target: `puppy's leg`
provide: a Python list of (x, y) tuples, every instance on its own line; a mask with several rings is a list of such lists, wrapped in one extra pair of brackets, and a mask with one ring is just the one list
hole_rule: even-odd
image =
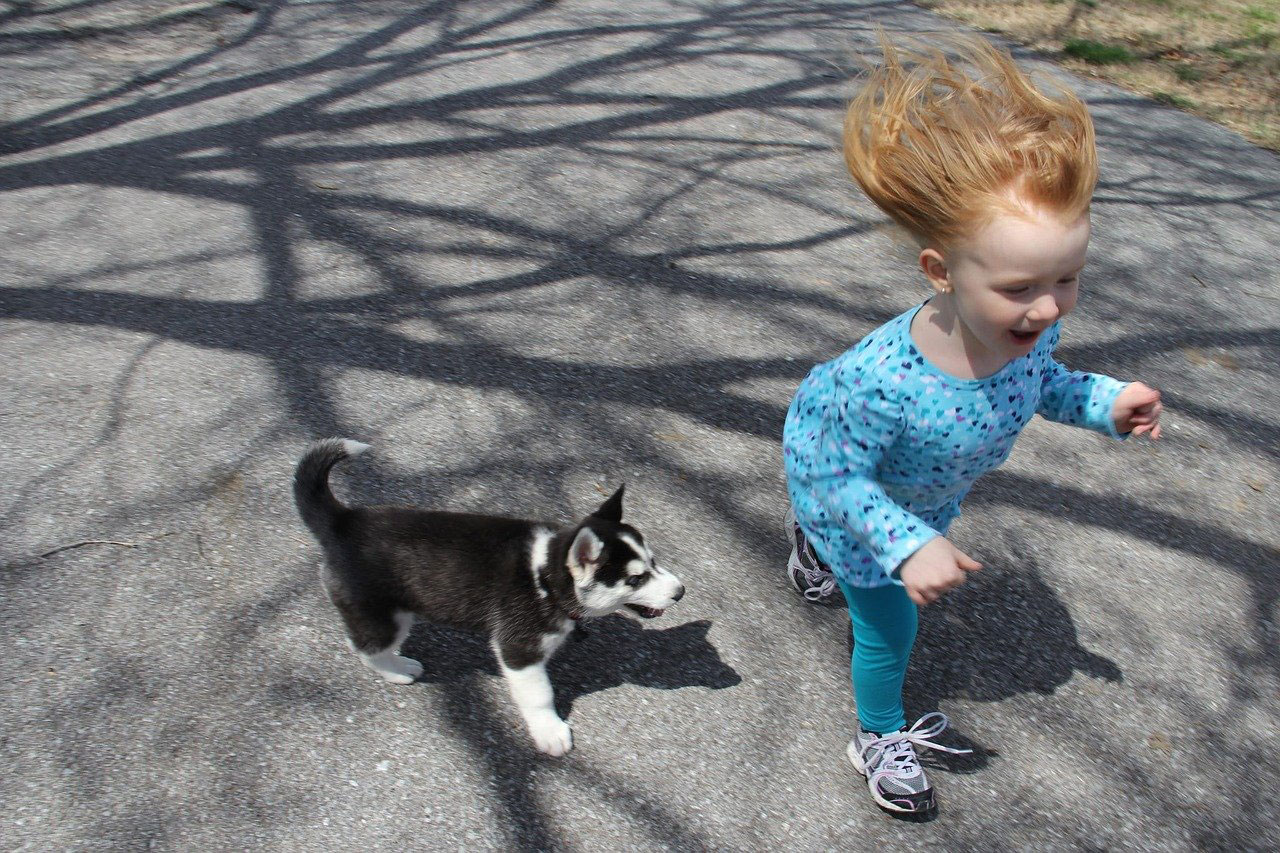
[(570, 726), (560, 718), (554, 707), (553, 689), (546, 672), (545, 661), (538, 656), (516, 649), (502, 649), (495, 644), (495, 650), (500, 668), (507, 682), (515, 702), (525, 720), (531, 735), (538, 749), (552, 756), (562, 756), (572, 748), (572, 734)]
[(423, 673), (424, 668), (419, 661), (399, 655), (399, 648), (409, 633), (414, 621), (414, 615), (406, 611), (378, 614), (350, 607), (339, 607), (348, 630), (349, 642), (364, 664), (379, 674), (388, 682), (398, 684), (410, 684)]

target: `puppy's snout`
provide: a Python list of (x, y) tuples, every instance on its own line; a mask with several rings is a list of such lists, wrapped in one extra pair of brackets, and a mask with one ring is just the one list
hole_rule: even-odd
[(682, 584), (672, 597), (673, 602), (678, 602), (684, 597), (685, 593), (685, 588)]

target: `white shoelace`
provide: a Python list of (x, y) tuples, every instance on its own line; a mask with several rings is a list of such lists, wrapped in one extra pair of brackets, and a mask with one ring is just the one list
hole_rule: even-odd
[(811, 547), (805, 542), (804, 548), (808, 555), (802, 555), (799, 549), (800, 543), (797, 539), (796, 528), (796, 520), (793, 509), (789, 508), (784, 519), (784, 524), (796, 550), (796, 559), (795, 566), (806, 579), (807, 587), (803, 592), (804, 597), (811, 602), (817, 602), (831, 595), (837, 586), (832, 573), (819, 568), (810, 569), (805, 565), (804, 556), (808, 556), (816, 566), (818, 560)]
[(831, 595), (835, 589), (836, 583), (831, 573), (819, 570), (809, 571), (802, 565), (798, 567), (809, 583), (809, 587), (803, 592), (803, 597), (812, 602), (817, 602)]
[[(947, 728), (949, 721), (945, 714), (932, 712), (918, 719), (912, 727), (904, 731), (893, 732), (873, 739), (860, 747), (860, 756), (865, 769), (869, 753), (878, 747), (882, 750), (876, 769), (867, 774), (869, 788), (874, 800), (882, 807), (892, 811), (905, 812), (910, 810), (892, 803), (880, 793), (878, 781), (887, 776), (914, 776), (920, 772), (918, 758), (915, 752), (915, 747), (935, 749), (954, 754), (968, 754), (973, 750), (947, 747), (930, 740)], [(932, 718), (937, 718), (933, 723), (925, 725)]]

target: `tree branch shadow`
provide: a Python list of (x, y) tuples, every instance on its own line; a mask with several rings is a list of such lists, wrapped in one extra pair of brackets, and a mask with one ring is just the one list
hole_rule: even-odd
[[(602, 306), (679, 299), (735, 308), (737, 318), (812, 339), (814, 319), (869, 328), (897, 312), (896, 296), (854, 277), (848, 297), (781, 286), (781, 274), (709, 272), (697, 262), (720, 264), (797, 252), (828, 258), (875, 223), (873, 213), (800, 184), (760, 177), (788, 159), (835, 147), (813, 139), (842, 106), (830, 69), (850, 44), (870, 45), (872, 16), (915, 28), (902, 2), (784, 4), (742, 0), (640, 18), (621, 6), (597, 17), (537, 23), (543, 3), (430, 2), (390, 16), (335, 3), (330, 14), (359, 34), (268, 67), (248, 49), (290, 25), (291, 4), (269, 3), (226, 43), (127, 77), (104, 90), (40, 109), (0, 127), (0, 188), (17, 192), (78, 186), (162, 194), (243, 211), (253, 239), (244, 250), (263, 262), (261, 299), (237, 302), (188, 279), (187, 262), (203, 255), (179, 245), (168, 262), (185, 290), (175, 297), (98, 290), (148, 266), (132, 262), (51, 280), (37, 263), (0, 289), (0, 318), (19, 322), (135, 331), (215, 352), (252, 355), (271, 367), (290, 440), (377, 432), (377, 415), (345, 414), (335, 376), (355, 369), (519, 398), (567, 440), (561, 453), (526, 459), (504, 447), (424, 475), (374, 460), (377, 479), (354, 485), (354, 493), (446, 504), (470, 481), (502, 481), (504, 502), (570, 501), (564, 484), (574, 470), (640, 457), (755, 553), (771, 554), (783, 545), (740, 499), (753, 475), (700, 470), (635, 423), (605, 414), (627, 409), (682, 418), (707, 429), (767, 442), (777, 439), (787, 401), (765, 402), (733, 388), (745, 379), (797, 383), (806, 365), (792, 357), (707, 353), (686, 342), (644, 364), (533, 353), (473, 322), (490, 311), (545, 312), (538, 322), (570, 322), (543, 293), (577, 279)], [(1106, 680), (1123, 678), (1117, 664), (1080, 646), (1070, 612), (1032, 565), (985, 574), (926, 614), (907, 698), (924, 711), (951, 697), (990, 701), (1054, 691), (1077, 672)], [(1123, 498), (1099, 498), (998, 471), (973, 501), (1024, 506), (1066, 517), (1178, 550), (1249, 579), (1255, 648), (1227, 649), (1243, 668), (1280, 673), (1271, 623), (1278, 593), (1275, 549)], [(444, 700), (446, 722), (493, 778), (511, 848), (552, 849), (565, 843), (539, 799), (533, 769), (545, 766), (520, 735), (508, 736), (476, 679), (496, 673), (484, 640), (424, 627), (410, 638)], [(706, 639), (706, 621), (653, 630), (619, 617), (563, 651), (551, 667), (562, 709), (569, 714), (578, 698), (628, 683), (658, 689), (734, 687), (741, 679)], [(1279, 193), (1261, 168), (1239, 168), (1236, 152), (1179, 145), (1141, 122), (1101, 119), (1098, 133), (1108, 153), (1157, 166), (1190, 147), (1198, 156), (1176, 164), (1215, 189), (1187, 191), (1153, 171), (1103, 182), (1097, 204), (1132, 207), (1194, 222), (1215, 205), (1260, 218), (1274, 213)], [(486, 161), (550, 199), (539, 156), (555, 166), (569, 158), (674, 177), (642, 186), (613, 220), (591, 192), (565, 196), (562, 209), (503, 213), (496, 198), (454, 199), (464, 187), (440, 184), (429, 201), (360, 179), (370, 169), (413, 157), (423, 174), (463, 157)], [(1063, 351), (1103, 369), (1184, 346), (1277, 345), (1275, 329), (1245, 330), (1207, 321)], [(740, 196), (799, 212), (800, 227), (778, 239), (744, 238), (689, 219), (664, 223), (662, 217), (697, 195), (726, 199), (724, 216), (737, 215)], [(372, 293), (339, 286), (308, 294), (304, 244), (347, 253), (378, 283)], [(1259, 418), (1243, 431), (1236, 412), (1184, 395), (1177, 403), (1254, 450), (1275, 455), (1274, 427)], [(654, 841), (684, 848), (716, 848), (681, 816), (632, 803)], [(262, 630), (307, 587), (290, 577), (259, 603), (227, 615), (235, 632)], [(643, 73), (683, 65), (702, 88), (653, 83)], [(6, 48), (38, 53), (61, 45), (7, 32)], [(439, 337), (420, 341), (396, 326), (409, 319), (429, 324)], [(435, 271), (461, 259), (481, 267), (469, 280)], [(564, 769), (589, 782), (609, 775), (574, 759)], [(754, 61), (781, 69), (764, 80), (734, 71)], [(827, 45), (785, 41), (798, 32), (830, 33)], [(753, 139), (734, 122), (754, 118), (771, 133)], [(335, 190), (318, 187), (318, 175), (346, 169)], [(0, 19), (3, 28), (32, 10), (16, 2)], [(284, 703), (310, 694), (296, 683), (277, 690)], [(423, 128), (417, 139), (382, 134), (400, 126)], [(510, 54), (528, 61), (514, 71), (495, 62)], [(979, 750), (970, 771), (995, 753), (957, 734)], [(647, 232), (657, 230), (657, 248), (634, 248)], [(88, 720), (107, 708), (89, 704), (74, 714)], [(24, 502), (48, 481), (35, 478), (21, 493)], [(813, 361), (831, 354), (825, 341), (812, 345)], [(1245, 678), (1235, 686), (1240, 701), (1250, 701)], [(95, 451), (117, 435), (117, 418)]]

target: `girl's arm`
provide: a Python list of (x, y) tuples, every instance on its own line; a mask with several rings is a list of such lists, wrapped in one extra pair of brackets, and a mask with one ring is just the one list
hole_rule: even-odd
[(801, 517), (833, 519), (860, 542), (889, 576), (910, 556), (939, 533), (891, 499), (873, 477), (880, 461), (903, 427), (901, 407), (870, 380), (861, 386), (835, 382), (821, 388), (806, 382), (791, 407), (784, 430), (784, 455), (792, 499)]
[(1081, 426), (1119, 439), (1125, 437), (1118, 431), (1113, 412), (1117, 398), (1129, 384), (1104, 375), (1070, 370), (1051, 357), (1059, 342), (1060, 326), (1056, 324), (1047, 331), (1045, 344), (1047, 353), (1042, 378), (1041, 397), (1036, 411), (1047, 419), (1074, 426)]

